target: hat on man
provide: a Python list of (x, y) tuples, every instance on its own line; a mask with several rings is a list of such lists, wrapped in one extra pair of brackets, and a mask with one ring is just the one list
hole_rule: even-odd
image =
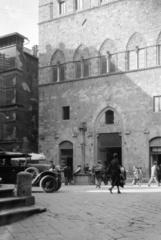
[(115, 153), (114, 152), (113, 157), (118, 157), (118, 155), (119, 154)]

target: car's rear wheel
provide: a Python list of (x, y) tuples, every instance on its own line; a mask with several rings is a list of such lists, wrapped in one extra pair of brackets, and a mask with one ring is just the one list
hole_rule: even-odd
[(31, 174), (32, 175), (32, 179), (33, 179), (39, 174), (39, 170), (37, 168), (33, 167), (27, 167), (29, 168), (25, 169), (25, 172), (27, 172)]
[(53, 176), (47, 175), (48, 176), (44, 176), (40, 181), (40, 186), (42, 190), (48, 193), (52, 192), (57, 191), (58, 185), (57, 181), (56, 180)]

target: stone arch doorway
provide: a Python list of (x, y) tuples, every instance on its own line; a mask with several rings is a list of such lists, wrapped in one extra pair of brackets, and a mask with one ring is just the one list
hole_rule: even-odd
[(95, 157), (95, 161), (100, 160), (101, 160), (104, 166), (108, 167), (111, 161), (112, 157), (114, 153), (117, 153), (119, 160), (120, 164), (122, 164), (122, 133), (122, 123), (120, 117), (120, 116), (116, 110), (110, 106), (107, 107), (101, 111), (96, 120), (95, 125), (95, 133), (96, 131), (95, 140), (95, 151), (96, 149)]
[(150, 158), (149, 169), (149, 172), (154, 161), (155, 163), (155, 161), (159, 164), (161, 164), (161, 137), (157, 137), (152, 139), (151, 139), (149, 143), (150, 151), (149, 150), (150, 154)]
[(61, 142), (59, 145), (59, 149), (60, 163), (61, 168), (63, 168), (67, 165), (70, 166), (70, 167), (73, 173), (73, 143), (72, 143), (69, 141), (63, 141), (65, 142)]

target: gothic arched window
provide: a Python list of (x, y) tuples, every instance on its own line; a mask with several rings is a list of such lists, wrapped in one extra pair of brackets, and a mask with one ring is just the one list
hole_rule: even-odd
[(76, 79), (84, 77), (88, 77), (90, 73), (90, 67), (89, 52), (88, 48), (82, 45), (80, 45), (75, 52), (73, 60), (74, 60), (75, 68), (75, 75)]
[(108, 72), (115, 72), (116, 68), (116, 55), (114, 54), (116, 51), (116, 49), (114, 41), (110, 39), (106, 39), (101, 46), (99, 51), (100, 53), (100, 73), (103, 74), (104, 74)]
[(113, 124), (114, 122), (114, 112), (111, 110), (107, 110), (105, 113), (105, 123), (108, 124)]
[(65, 63), (65, 58), (63, 52), (60, 50), (56, 50), (52, 57), (51, 61), (51, 65), (53, 65), (53, 81), (56, 82), (64, 81), (65, 79), (65, 66), (64, 61)]
[(145, 50), (146, 44), (145, 39), (143, 37), (140, 33), (134, 33), (130, 38), (127, 44), (126, 51), (127, 49), (127, 68), (128, 70), (132, 70), (141, 68), (145, 68), (146, 66), (146, 48)]

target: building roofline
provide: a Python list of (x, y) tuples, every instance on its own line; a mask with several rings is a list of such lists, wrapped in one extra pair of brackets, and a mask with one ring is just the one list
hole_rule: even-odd
[(18, 33), (19, 32), (13, 32), (13, 33), (2, 35), (0, 36), (0, 40), (5, 39), (3, 38), (8, 38), (14, 36), (15, 36), (28, 40), (28, 38), (23, 35)]

